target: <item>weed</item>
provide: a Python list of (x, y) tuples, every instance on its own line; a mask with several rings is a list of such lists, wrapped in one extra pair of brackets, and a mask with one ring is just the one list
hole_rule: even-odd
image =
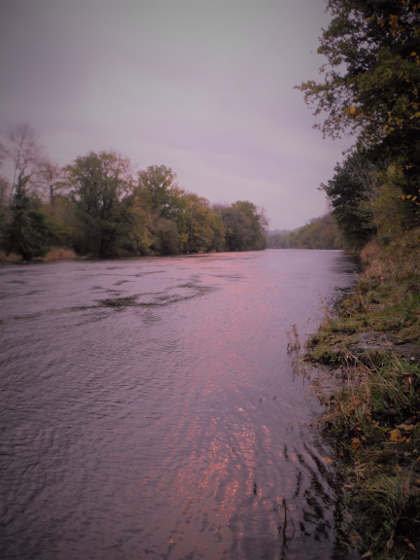
[(419, 451), (420, 447), (420, 275), (419, 229), (382, 250), (376, 245), (368, 248), (362, 258), (368, 261), (367, 269), (360, 277), (353, 293), (342, 300), (334, 317), (325, 318), (319, 330), (307, 343), (305, 360), (328, 364), (341, 379), (341, 384), (332, 392), (322, 393), (321, 383), (316, 383), (317, 392), (325, 406), (325, 413), (321, 421), (324, 431), (334, 441), (339, 466), (346, 480), (346, 499), (351, 515), (348, 530), (350, 535), (356, 533), (363, 557), (387, 560), (403, 558), (407, 560), (416, 558), (419, 549), (420, 473)]

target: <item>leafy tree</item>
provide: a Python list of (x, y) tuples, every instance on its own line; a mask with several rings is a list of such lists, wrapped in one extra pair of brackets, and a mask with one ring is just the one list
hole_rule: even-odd
[(254, 204), (248, 201), (238, 201), (230, 206), (217, 205), (213, 207), (215, 212), (221, 216), (225, 230), (226, 248), (229, 251), (234, 251), (257, 250), (265, 248), (265, 239), (264, 228), (266, 224), (266, 220), (262, 212), (258, 212)]
[(212, 242), (210, 248), (211, 251), (223, 251), (225, 248), (225, 231), (223, 221), (220, 215), (219, 215), (211, 211), (210, 220), (210, 227), (212, 228), (213, 234)]
[(167, 219), (173, 219), (177, 212), (179, 205), (179, 199), (183, 192), (178, 186), (176, 182), (176, 175), (172, 170), (164, 165), (153, 165), (144, 170), (140, 171), (138, 175), (138, 186), (143, 192), (147, 201), (151, 208), (153, 213)]
[(325, 77), (323, 82), (307, 81), (299, 87), (305, 94), (306, 101), (315, 106), (315, 115), (324, 115), (324, 121), (319, 126), (326, 135), (337, 136), (348, 130), (359, 133), (359, 140), (370, 144), (380, 142), (386, 137), (402, 130), (419, 130), (419, 111), (418, 90), (420, 79), (419, 43), (420, 29), (420, 6), (416, 0), (328, 0), (327, 7), (333, 18), (328, 28), (323, 31), (318, 52), (327, 58), (327, 62), (321, 69)]
[(316, 249), (343, 249), (343, 239), (338, 227), (335, 219), (331, 213), (322, 217), (314, 219), (304, 226), (295, 229), (291, 231), (275, 232), (268, 232), (267, 237), (267, 246), (270, 248), (293, 248)]
[[(318, 83), (312, 80), (301, 84), (300, 89), (305, 93), (305, 99), (314, 109), (314, 114), (322, 119), (317, 125), (326, 136), (337, 137), (349, 132), (356, 136), (356, 148), (343, 164), (336, 167), (335, 176), (324, 188), (331, 200), (335, 217), (351, 245), (359, 248), (378, 228), (373, 219), (373, 203), (385, 195), (380, 180), (390, 166), (398, 166), (403, 177), (392, 191), (396, 197), (402, 187), (402, 196), (414, 201), (417, 195), (420, 173), (420, 103), (419, 99), (420, 77), (420, 3), (411, 0), (328, 0), (327, 8), (333, 17), (327, 29), (323, 30), (318, 52), (326, 57), (326, 63), (320, 68), (324, 79)], [(400, 217), (402, 227), (413, 227), (420, 221), (419, 205), (406, 204)]]
[(119, 230), (120, 234), (120, 241), (118, 249), (118, 253), (124, 255), (133, 255), (138, 256), (150, 254), (153, 241), (153, 230), (151, 212), (136, 189), (130, 195), (124, 198), (122, 202), (120, 226)]
[(92, 151), (88, 155), (77, 158), (74, 163), (66, 167), (67, 177), (72, 189), (71, 193), (76, 206), (81, 234), (76, 243), (78, 250), (83, 253), (88, 253), (101, 257), (111, 257), (116, 255), (121, 233), (122, 211), (121, 198), (128, 190), (130, 181), (128, 160), (112, 152), (102, 152), (98, 154)]
[(186, 252), (201, 252), (208, 251), (212, 248), (215, 232), (213, 228), (212, 212), (209, 207), (209, 203), (206, 199), (193, 194), (186, 194), (185, 199), (186, 203), (185, 218), (187, 237), (185, 248)]
[(336, 165), (334, 177), (322, 186), (330, 200), (333, 210), (333, 214), (343, 233), (349, 246), (356, 249), (361, 248), (375, 232), (375, 227), (373, 223), (373, 216), (369, 204), (373, 191), (373, 174), (376, 168), (362, 152), (356, 151), (347, 158), (344, 163)]
[(7, 253), (14, 252), (21, 255), (24, 259), (29, 261), (34, 257), (41, 256), (45, 254), (49, 248), (51, 241), (51, 232), (45, 217), (41, 209), (41, 203), (38, 197), (34, 194), (27, 194), (25, 187), (25, 182), (20, 178), (16, 186), (10, 209), (11, 215), (11, 220), (6, 230)]

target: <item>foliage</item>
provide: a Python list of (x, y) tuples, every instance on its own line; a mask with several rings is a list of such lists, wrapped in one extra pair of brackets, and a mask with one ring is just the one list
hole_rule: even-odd
[(361, 248), (372, 236), (375, 232), (375, 227), (372, 218), (372, 211), (369, 207), (368, 201), (372, 191), (372, 174), (375, 168), (366, 155), (359, 151), (355, 151), (341, 164), (336, 164), (334, 177), (322, 186), (330, 201), (335, 219), (340, 227), (348, 246), (355, 249)]
[[(132, 175), (129, 160), (114, 152), (90, 152), (63, 168), (46, 159), (39, 147), (35, 133), (27, 124), (13, 128), (0, 147), (0, 165), (8, 164), (12, 179), (0, 176), (0, 249), (17, 252), (26, 259), (42, 255), (53, 245), (56, 256), (73, 254), (65, 249), (75, 250), (79, 254), (102, 258), (156, 254), (163, 255), (229, 250), (262, 249), (264, 245), (263, 229), (265, 222), (263, 214), (250, 202), (242, 201), (223, 207), (223, 212), (212, 208), (207, 199), (185, 191), (178, 186), (174, 171), (165, 165), (153, 165), (139, 172), (136, 181)], [(227, 243), (223, 214), (232, 216), (229, 232), (231, 241)]]
[(4, 247), (5, 243), (6, 229), (10, 219), (10, 211), (8, 201), (8, 195), (9, 185), (6, 179), (0, 176), (0, 247)]
[(359, 544), (366, 557), (389, 559), (416, 558), (416, 550), (420, 545), (418, 538), (418, 513), (420, 509), (420, 465), (417, 459), (420, 442), (420, 352), (420, 269), (420, 227), (400, 233), (385, 245), (376, 239), (371, 241), (362, 252), (365, 268), (353, 292), (342, 300), (336, 314), (328, 317), (320, 329), (309, 342), (306, 358), (333, 365), (340, 379), (331, 394), (321, 396), (327, 408), (323, 421), (326, 433), (334, 438), (337, 451), (337, 466), (345, 471), (348, 506), (353, 514), (348, 531), (357, 535)]
[(328, 28), (322, 32), (318, 52), (326, 57), (327, 61), (321, 69), (325, 79), (321, 84), (310, 80), (300, 86), (308, 103), (315, 106), (315, 115), (326, 115), (320, 127), (324, 133), (334, 137), (348, 130), (359, 134), (359, 140), (370, 144), (380, 142), (386, 137), (401, 130), (413, 128), (418, 131), (418, 87), (420, 79), (419, 40), (420, 7), (417, 1), (409, 0), (329, 0), (327, 6), (333, 18)]
[(415, 558), (419, 547), (417, 515), (420, 508), (419, 463), (417, 459), (420, 442), (419, 407), (420, 370), (419, 366), (420, 322), (420, 229), (419, 198), (420, 158), (419, 126), (420, 48), (420, 3), (412, 0), (328, 0), (328, 9), (333, 17), (327, 29), (323, 30), (318, 51), (327, 58), (322, 68), (323, 82), (309, 81), (299, 86), (320, 121), (317, 126), (327, 135), (337, 137), (349, 132), (356, 138), (355, 146), (342, 163), (337, 165), (334, 176), (323, 188), (331, 203), (332, 211), (349, 247), (361, 251), (361, 256), (369, 259), (353, 293), (343, 300), (336, 317), (329, 317), (310, 342), (308, 358), (333, 365), (342, 382), (332, 394), (323, 397), (328, 408), (324, 426), (336, 443), (338, 464), (345, 472), (348, 504), (353, 515), (349, 528), (363, 552), (362, 558), (405, 559)]
[(312, 220), (306, 225), (291, 231), (277, 232), (267, 232), (267, 248), (294, 248), (317, 249), (339, 249), (343, 248), (343, 239), (335, 220), (331, 214)]
[(329, 0), (327, 6), (332, 18), (328, 28), (323, 31), (318, 52), (327, 58), (321, 69), (324, 80), (318, 83), (312, 80), (298, 86), (304, 93), (305, 99), (314, 109), (314, 114), (322, 120), (316, 125), (326, 135), (337, 137), (349, 132), (356, 137), (356, 145), (343, 163), (336, 166), (335, 175), (323, 188), (332, 202), (334, 214), (350, 247), (358, 249), (374, 235), (378, 227), (383, 231), (386, 205), (389, 210), (392, 206), (391, 197), (402, 197), (413, 202), (404, 206), (394, 203), (401, 231), (420, 224), (420, 205), (416, 201), (419, 195), (420, 159), (420, 103), (419, 99), (420, 77), (420, 4), (412, 0)]
[(6, 243), (7, 253), (14, 252), (22, 256), (23, 259), (29, 261), (34, 257), (42, 256), (48, 251), (51, 240), (51, 232), (44, 215), (41, 210), (41, 204), (39, 199), (34, 195), (28, 195), (25, 189), (24, 183), (19, 183), (16, 188), (10, 208), (11, 218), (6, 230)]
[(120, 227), (123, 220), (120, 201), (123, 194), (128, 188), (129, 181), (128, 170), (129, 164), (127, 160), (112, 152), (102, 152), (98, 154), (91, 152), (86, 156), (77, 158), (74, 163), (66, 168), (68, 181), (71, 186), (71, 194), (76, 206), (81, 234), (76, 245), (79, 251), (101, 257), (111, 257), (116, 255), (119, 242)]
[(212, 208), (222, 219), (225, 232), (226, 244), (226, 250), (231, 251), (238, 251), (257, 250), (265, 248), (265, 234), (264, 229), (267, 223), (263, 212), (257, 210), (256, 206), (248, 201), (238, 201), (230, 206), (217, 205)]

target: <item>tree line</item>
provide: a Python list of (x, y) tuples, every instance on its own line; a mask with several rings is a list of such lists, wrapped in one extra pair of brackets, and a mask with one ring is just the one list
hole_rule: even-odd
[(267, 247), (279, 249), (281, 248), (316, 249), (342, 249), (344, 246), (343, 236), (339, 228), (335, 219), (330, 212), (324, 216), (311, 220), (308, 224), (290, 231), (267, 231)]
[(266, 220), (262, 211), (249, 201), (238, 201), (230, 205), (216, 204), (211, 206), (208, 200), (179, 187), (174, 171), (165, 165), (153, 165), (134, 174), (128, 159), (114, 152), (92, 152), (78, 157), (69, 165), (61, 167), (48, 160), (43, 154), (34, 131), (29, 125), (20, 125), (13, 128), (0, 145), (0, 162), (2, 173), (0, 177), (0, 248), (7, 254), (16, 253), (26, 260), (42, 256), (52, 247), (58, 246), (71, 248), (79, 255), (104, 258), (150, 255), (169, 255), (215, 251), (236, 251), (264, 249)]
[(373, 237), (382, 244), (387, 244), (400, 237), (407, 231), (420, 225), (420, 103), (419, 99), (420, 81), (420, 3), (412, 0), (329, 0), (326, 6), (333, 18), (321, 36), (318, 52), (327, 59), (321, 70), (323, 77), (319, 82), (310, 80), (297, 87), (303, 91), (306, 102), (313, 107), (314, 114), (319, 120), (316, 126), (327, 136), (334, 138), (350, 133), (356, 141), (344, 160), (336, 165), (334, 176), (322, 186), (331, 204), (333, 214), (343, 234), (346, 246), (359, 251)]

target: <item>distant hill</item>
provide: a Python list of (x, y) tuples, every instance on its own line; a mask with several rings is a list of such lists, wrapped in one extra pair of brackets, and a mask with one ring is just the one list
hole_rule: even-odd
[(343, 249), (343, 238), (333, 217), (330, 213), (326, 215), (312, 220), (308, 224), (290, 231), (278, 230), (270, 231), (266, 233), (267, 243), (267, 248), (294, 248), (317, 249)]

